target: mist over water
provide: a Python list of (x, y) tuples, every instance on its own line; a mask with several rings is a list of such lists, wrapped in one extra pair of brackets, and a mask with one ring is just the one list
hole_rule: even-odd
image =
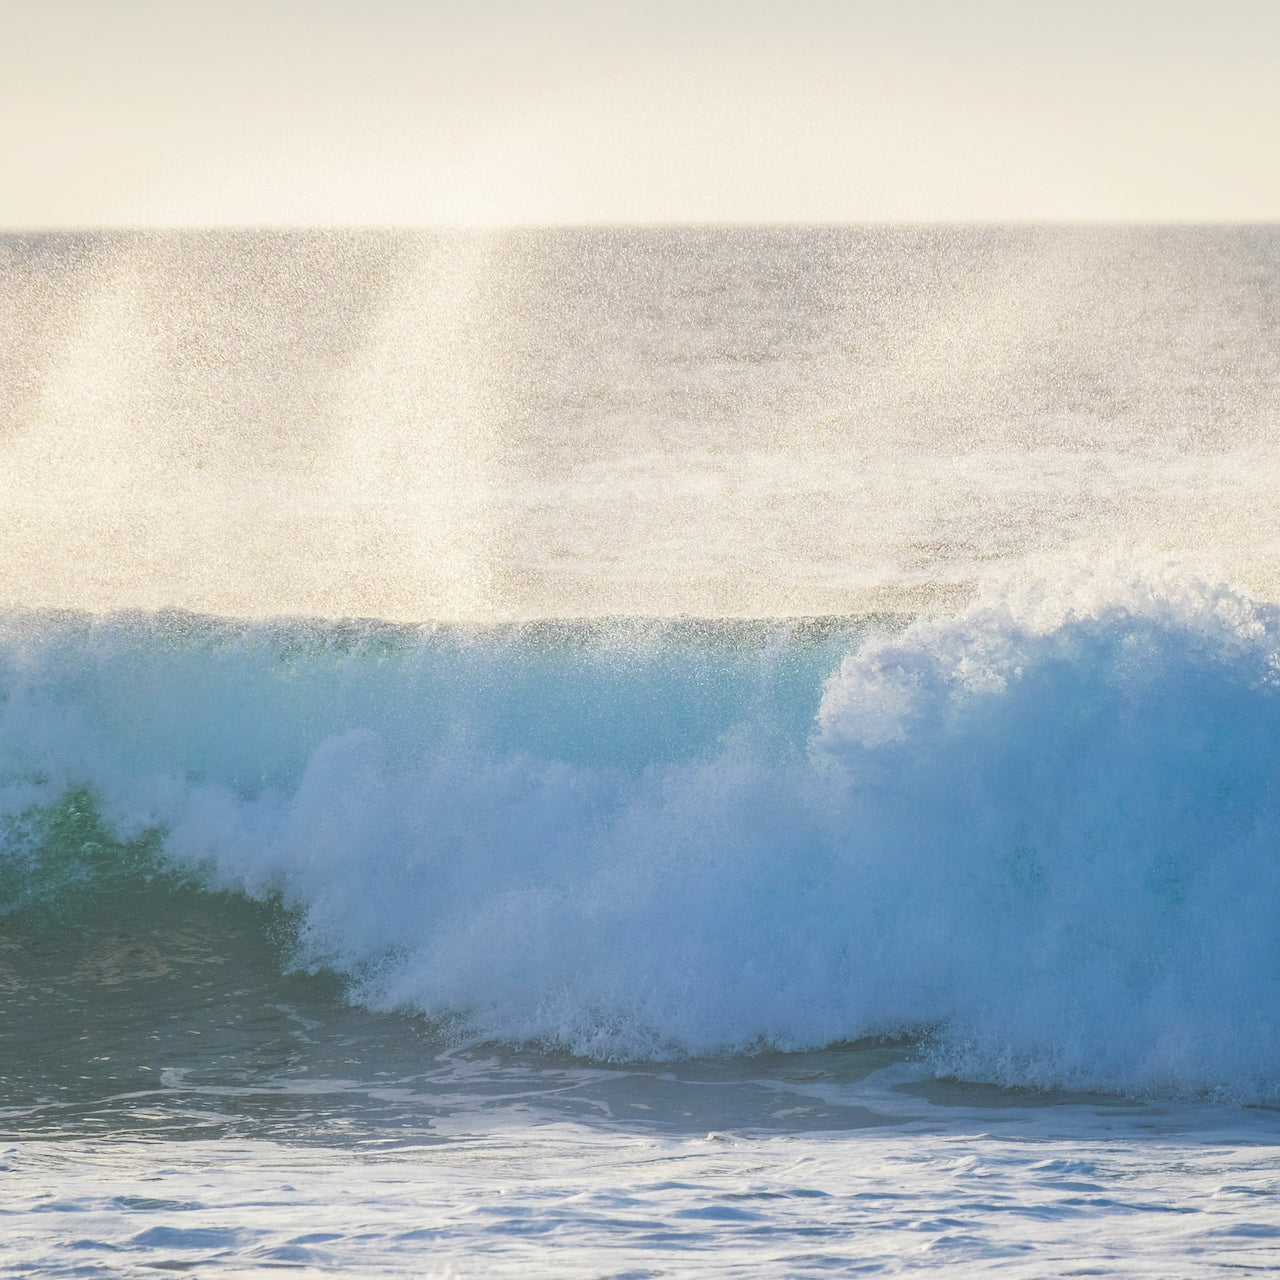
[(12, 607), (179, 609), (238, 616), (363, 616), (416, 621), (627, 615), (788, 616), (956, 606), (989, 573), (1106, 556), (1154, 557), (1274, 595), (1280, 558), (1271, 512), (1280, 388), (1280, 236), (1272, 229), (872, 228), (500, 232), (208, 232), (6, 236), (0, 240), (0, 313), (7, 340), (0, 366), (0, 597)]

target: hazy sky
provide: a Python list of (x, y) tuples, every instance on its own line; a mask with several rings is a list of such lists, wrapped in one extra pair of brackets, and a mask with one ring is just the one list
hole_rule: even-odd
[(1274, 0), (971, 3), (961, 0), (630, 3), (294, 0), (0, 0), (0, 226), (15, 227), (121, 224), (523, 224), (613, 222), (834, 222), (874, 220), (1272, 220), (1280, 218), (1280, 3)]

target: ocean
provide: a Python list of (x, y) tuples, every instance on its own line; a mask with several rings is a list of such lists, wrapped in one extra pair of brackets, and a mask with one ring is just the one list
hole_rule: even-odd
[(1280, 531), (1280, 230), (1269, 227), (869, 227), (376, 231), (128, 231), (0, 235), (0, 1275), (128, 1277), (164, 1272), (459, 1277), (813, 1277), (948, 1269), (958, 1274), (1206, 1276), (1280, 1269)]

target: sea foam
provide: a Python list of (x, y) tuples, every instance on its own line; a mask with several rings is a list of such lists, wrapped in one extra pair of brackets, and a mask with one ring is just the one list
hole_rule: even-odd
[(254, 897), (278, 892), (301, 916), (296, 963), (343, 972), (357, 1001), (425, 1013), (459, 1036), (540, 1042), (605, 1059), (811, 1047), (876, 1034), (914, 1033), (939, 1072), (1022, 1085), (1280, 1098), (1280, 614), (1232, 591), (1173, 581), (1093, 579), (1059, 592), (993, 593), (964, 613), (861, 636), (856, 630), (639, 624), (580, 630), (327, 628), (295, 623), (234, 626), (175, 619), (9, 620), (0, 649), (0, 804), (10, 820), (86, 787), (121, 839), (160, 828), (169, 860)]

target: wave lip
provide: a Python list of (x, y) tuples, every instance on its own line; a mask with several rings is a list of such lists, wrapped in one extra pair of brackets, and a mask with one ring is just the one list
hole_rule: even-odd
[(1120, 582), (1099, 577), (1062, 591), (996, 595), (954, 618), (918, 622), (896, 636), (798, 652), (795, 635), (758, 642), (648, 631), (597, 645), (487, 632), (457, 643), (419, 632), (317, 645), (280, 624), (223, 636), (160, 637), (150, 623), (54, 630), (4, 644), (0, 750), (6, 811), (88, 786), (123, 840), (162, 826), (168, 860), (255, 897), (279, 892), (303, 920), (297, 962), (346, 973), (354, 997), (375, 1007), (416, 1009), (471, 1036), (549, 1043), (603, 1059), (804, 1048), (902, 1030), (924, 1031), (935, 1070), (1012, 1085), (1280, 1098), (1280, 613), (1229, 590), (1161, 579)]

